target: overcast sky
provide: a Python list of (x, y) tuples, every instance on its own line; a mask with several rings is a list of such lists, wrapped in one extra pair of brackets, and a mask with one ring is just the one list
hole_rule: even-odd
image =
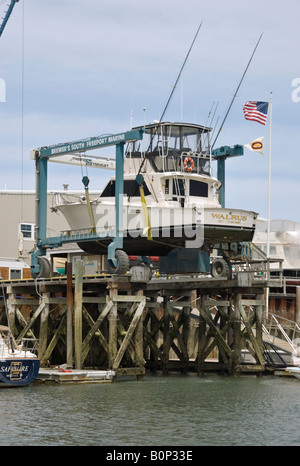
[[(300, 99), (299, 32), (300, 4), (298, 0), (253, 0), (249, 2), (238, 0), (154, 0), (150, 1), (138, 0), (19, 0), (0, 39), (0, 145), (1, 160), (0, 189), (35, 189), (35, 163), (30, 160), (30, 150), (43, 146), (109, 133), (129, 131), (132, 117), (133, 127), (159, 119), (198, 27), (202, 21), (202, 26), (164, 119), (168, 121), (181, 121), (205, 124), (212, 108), (216, 109), (213, 125), (220, 126), (259, 37), (264, 33), (215, 147), (223, 145), (247, 144), (263, 135), (265, 142), (265, 156), (245, 149), (244, 156), (226, 160), (226, 207), (242, 208), (256, 211), (263, 217), (267, 216), (269, 134), (270, 113), (266, 126), (245, 120), (242, 109), (244, 103), (249, 100), (269, 101), (272, 91), (272, 166), (271, 217), (300, 221), (299, 148)], [(69, 183), (69, 189), (82, 189), (80, 168), (49, 163), (48, 189), (62, 189), (63, 183)], [(102, 189), (104, 181), (113, 173), (89, 169), (90, 189)], [(9, 0), (0, 0), (1, 17)], [(7, 84), (4, 102), (3, 83)], [(109, 154), (103, 149), (103, 156)]]

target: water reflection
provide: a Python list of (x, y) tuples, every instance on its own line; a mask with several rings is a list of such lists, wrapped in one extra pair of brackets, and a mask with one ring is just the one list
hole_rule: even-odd
[(114, 446), (119, 445), (156, 446), (247, 445), (300, 445), (299, 420), (299, 402), (300, 384), (297, 379), (286, 379), (272, 376), (257, 378), (252, 376), (236, 378), (215, 376), (197, 377), (195, 375), (157, 376), (146, 375), (143, 380), (104, 384), (82, 385), (48, 385), (34, 384), (28, 387), (13, 389), (4, 389), (0, 391), (0, 404), (2, 424), (0, 445), (97, 445)]

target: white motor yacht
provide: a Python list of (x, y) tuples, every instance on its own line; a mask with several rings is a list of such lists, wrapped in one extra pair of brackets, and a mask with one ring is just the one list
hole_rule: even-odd
[[(123, 217), (120, 222), (123, 238), (123, 251), (129, 255), (154, 256), (165, 256), (175, 248), (196, 249), (210, 253), (217, 243), (248, 242), (252, 240), (255, 229), (257, 216), (255, 212), (240, 209), (222, 208), (218, 198), (218, 191), (221, 185), (217, 178), (212, 176), (212, 158), (209, 140), (210, 128), (195, 124), (163, 122), (151, 124), (133, 129), (143, 129), (144, 135), (141, 141), (130, 142), (126, 148), (124, 163), (124, 193), (121, 201), (123, 206)], [(112, 177), (99, 195), (90, 201), (84, 196), (75, 197), (67, 193), (56, 194), (56, 207), (65, 217), (74, 236), (74, 232), (94, 231), (104, 238), (80, 242), (81, 249), (92, 254), (106, 254), (108, 245), (112, 241), (111, 237), (105, 237), (105, 232), (115, 232), (115, 184), (116, 178)]]

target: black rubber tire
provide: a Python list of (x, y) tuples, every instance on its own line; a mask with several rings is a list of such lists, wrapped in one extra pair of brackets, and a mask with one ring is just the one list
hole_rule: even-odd
[(32, 274), (32, 277), (35, 278), (50, 278), (52, 274), (51, 273), (51, 266), (49, 260), (45, 257), (42, 256), (38, 258), (38, 260), (40, 267), (40, 272), (36, 274)]
[(126, 274), (129, 270), (129, 259), (127, 254), (122, 250), (116, 250), (115, 255), (117, 262), (117, 266), (115, 267), (111, 266), (108, 262), (108, 272), (111, 274), (117, 274), (121, 275)]
[(212, 262), (211, 267), (211, 275), (216, 278), (224, 277), (231, 278), (231, 271), (228, 263), (222, 258), (217, 258)]

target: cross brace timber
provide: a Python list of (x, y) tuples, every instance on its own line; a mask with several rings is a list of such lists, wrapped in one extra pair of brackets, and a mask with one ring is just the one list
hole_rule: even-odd
[[(86, 282), (78, 272), (71, 284), (72, 339), (68, 338), (68, 310), (70, 303), (66, 293), (66, 284), (63, 280), (41, 281), (38, 288), (33, 280), (26, 287), (23, 283), (5, 286), (6, 294), (7, 312), (2, 308), (0, 323), (8, 321), (18, 342), (24, 337), (38, 340), (38, 354), (44, 364), (56, 365), (65, 363), (74, 368), (90, 367), (112, 369), (118, 374), (144, 375), (146, 368), (167, 372), (175, 368), (185, 371), (193, 370), (200, 374), (212, 369), (235, 374), (248, 371), (263, 372), (266, 366), (263, 356), (262, 331), (265, 303), (262, 288), (250, 289), (219, 287), (209, 287), (189, 288), (188, 283), (177, 281), (177, 287), (169, 280), (165, 287), (131, 282), (123, 277), (104, 277)], [(255, 364), (247, 364), (242, 361), (242, 349), (247, 350), (254, 360)]]

